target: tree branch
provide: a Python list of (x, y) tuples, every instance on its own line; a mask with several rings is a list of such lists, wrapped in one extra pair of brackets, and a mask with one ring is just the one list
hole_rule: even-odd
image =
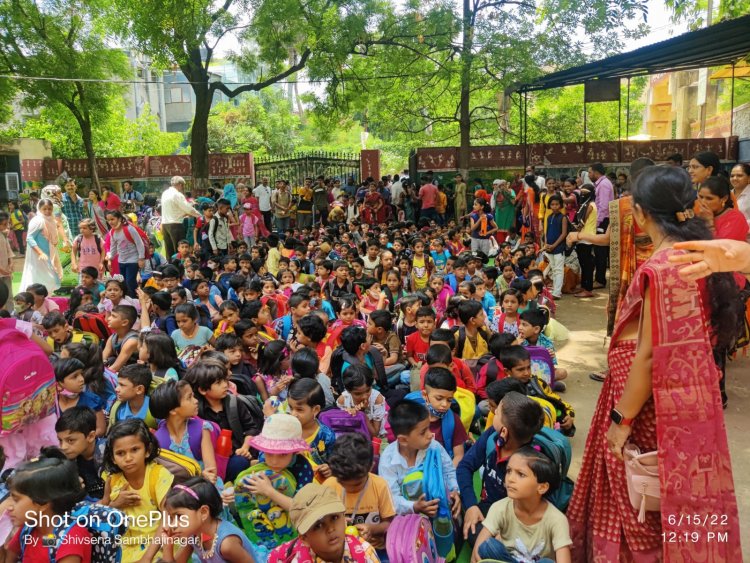
[(216, 90), (220, 91), (226, 95), (231, 99), (244, 92), (254, 91), (258, 91), (278, 82), (303, 69), (312, 53), (309, 47), (301, 54), (300, 58), (296, 64), (270, 78), (263, 81), (244, 85), (231, 89), (221, 82), (211, 82), (209, 89), (209, 94), (212, 95)]

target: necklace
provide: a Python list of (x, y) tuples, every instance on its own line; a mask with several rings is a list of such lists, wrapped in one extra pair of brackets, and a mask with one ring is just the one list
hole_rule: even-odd
[(218, 524), (214, 534), (213, 540), (209, 549), (204, 551), (202, 540), (198, 546), (200, 553), (201, 559), (206, 559), (210, 558), (214, 556), (218, 539)]

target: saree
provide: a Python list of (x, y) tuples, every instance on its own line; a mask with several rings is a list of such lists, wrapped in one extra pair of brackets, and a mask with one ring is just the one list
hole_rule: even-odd
[[(718, 383), (719, 373), (714, 362), (706, 317), (698, 284), (682, 280), (667, 258), (676, 251), (666, 249), (656, 254), (636, 273), (622, 305), (608, 355), (610, 370), (597, 404), (580, 471), (567, 513), (573, 541), (573, 560), (603, 562), (626, 561), (710, 562), (741, 561), (739, 524), (726, 431)], [(651, 315), (653, 347), (652, 370), (652, 394), (635, 420), (629, 441), (645, 452), (658, 450), (661, 512), (647, 512), (644, 524), (637, 521), (637, 510), (630, 505), (623, 461), (617, 460), (607, 446), (606, 433), (610, 424), (609, 413), (621, 397), (636, 351), (636, 341), (616, 341), (624, 327), (641, 315), (646, 284), (651, 290), (651, 310), (642, 312)], [(709, 533), (727, 533), (727, 541), (711, 540)]]
[(607, 306), (607, 336), (612, 336), (618, 312), (636, 271), (651, 255), (653, 251), (653, 245), (649, 237), (638, 228), (632, 215), (632, 196), (628, 196), (609, 202), (610, 227), (610, 265), (609, 298)]

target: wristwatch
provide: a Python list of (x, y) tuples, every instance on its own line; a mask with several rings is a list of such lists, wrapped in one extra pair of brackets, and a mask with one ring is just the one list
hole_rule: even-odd
[(613, 408), (610, 412), (610, 417), (613, 422), (618, 425), (631, 426), (635, 418), (625, 418), (618, 410)]

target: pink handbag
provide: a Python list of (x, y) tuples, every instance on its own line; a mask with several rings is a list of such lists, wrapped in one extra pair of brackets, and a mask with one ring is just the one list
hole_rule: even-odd
[(639, 510), (638, 522), (645, 523), (645, 511), (660, 512), (660, 485), (658, 467), (657, 451), (641, 453), (638, 447), (632, 444), (626, 444), (623, 450), (623, 455), (625, 462), (625, 472), (630, 502), (634, 509)]

